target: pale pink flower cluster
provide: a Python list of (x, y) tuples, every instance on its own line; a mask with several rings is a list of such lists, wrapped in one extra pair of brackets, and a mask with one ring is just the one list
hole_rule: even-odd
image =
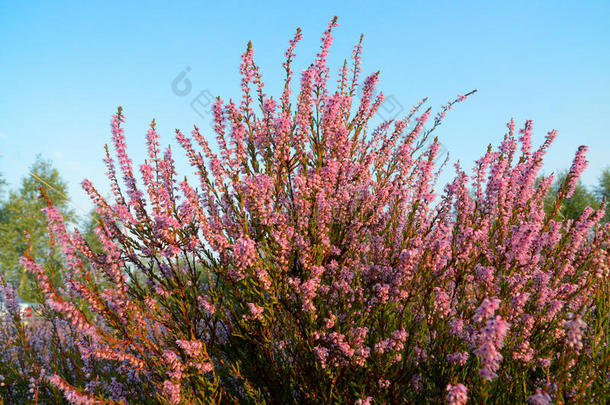
[(480, 322), (487, 319), (491, 318), (495, 313), (495, 311), (499, 309), (500, 300), (496, 298), (492, 299), (485, 298), (479, 307), (476, 309), (474, 318), (473, 318), (475, 322)]
[(587, 166), (588, 162), (586, 159), (586, 154), (588, 147), (584, 145), (581, 145), (578, 150), (572, 165), (568, 173), (566, 181), (565, 198), (571, 197), (576, 187), (578, 180), (580, 176)]
[(451, 405), (465, 405), (468, 399), (467, 393), (467, 389), (462, 383), (454, 385), (449, 384), (446, 388), (447, 394), (447, 403)]
[(184, 365), (178, 356), (174, 351), (170, 350), (166, 350), (163, 354), (163, 358), (166, 364), (170, 369), (167, 374), (173, 379), (179, 381), (183, 378), (185, 369)]
[(320, 346), (314, 346), (313, 350), (318, 359), (320, 363), (322, 368), (326, 368), (326, 364), (328, 359), (329, 352), (327, 348)]
[(579, 316), (574, 319), (570, 320), (565, 320), (563, 323), (564, 328), (566, 331), (566, 337), (567, 345), (571, 348), (578, 351), (582, 350), (583, 346), (582, 340), (583, 336), (583, 330), (588, 326)]
[(465, 365), (471, 355), (467, 352), (456, 352), (447, 355), (447, 360), (451, 363), (453, 364), (457, 364), (461, 366)]
[(54, 374), (48, 378), (49, 382), (61, 390), (64, 394), (66, 398), (70, 403), (78, 405), (100, 405), (104, 402), (94, 398), (93, 396), (86, 394), (80, 392), (58, 375)]
[(499, 316), (496, 316), (495, 319), (488, 319), (485, 326), (480, 332), (478, 338), (478, 348), (473, 352), (481, 358), (482, 367), (479, 371), (479, 375), (486, 380), (490, 381), (498, 377), (497, 372), (504, 357), (500, 354), (500, 350), (504, 345), (504, 341), (510, 325)]
[(202, 353), (203, 346), (202, 342), (195, 340), (177, 340), (176, 343), (186, 352), (189, 357), (194, 358), (198, 357)]
[(180, 384), (174, 382), (169, 380), (165, 380), (163, 384), (163, 389), (169, 400), (170, 404), (176, 405), (180, 403), (181, 399), (181, 389)]
[(253, 303), (248, 303), (247, 305), (251, 315), (247, 316), (250, 319), (258, 320), (262, 320), (263, 319), (262, 314), (264, 312), (264, 308)]
[(253, 240), (246, 236), (243, 236), (237, 240), (234, 246), (234, 251), (236, 264), (239, 270), (242, 271), (247, 267), (251, 265), (255, 262), (256, 258), (256, 245)]

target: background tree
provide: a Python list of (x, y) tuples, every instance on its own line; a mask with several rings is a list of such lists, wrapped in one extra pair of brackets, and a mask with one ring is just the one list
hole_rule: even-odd
[[(0, 175), (0, 204), (3, 205), (4, 197), (6, 182), (3, 178), (1, 172)], [(1, 208), (0, 211), (0, 223), (4, 223), (4, 212)]]
[[(610, 201), (610, 167), (603, 170), (600, 176), (599, 180), (599, 184), (595, 191), (597, 197), (601, 200), (605, 198), (606, 202)], [(602, 220), (603, 223), (606, 223), (610, 221), (610, 209), (607, 209), (604, 217)]]
[(7, 196), (0, 204), (0, 270), (7, 281), (15, 286), (21, 299), (28, 301), (35, 300), (37, 288), (33, 276), (24, 270), (19, 263), (19, 259), (25, 250), (30, 246), (32, 254), (50, 271), (54, 278), (60, 276), (56, 261), (51, 253), (51, 241), (48, 234), (46, 218), (41, 209), (47, 206), (47, 202), (42, 198), (41, 187), (53, 203), (66, 217), (70, 223), (74, 223), (75, 219), (74, 213), (68, 206), (69, 202), (65, 197), (67, 193), (67, 184), (60, 176), (59, 172), (52, 166), (51, 162), (39, 156), (30, 169), (30, 174), (24, 177), (19, 188), (9, 191)]
[[(565, 218), (574, 219), (578, 219), (586, 207), (589, 206), (594, 209), (599, 208), (600, 203), (593, 192), (589, 191), (585, 185), (584, 186), (580, 180), (575, 187), (573, 195), (562, 203), (560, 210), (560, 214)], [(558, 191), (566, 179), (567, 171), (563, 171), (558, 175), (553, 184), (545, 201), (545, 212), (550, 212), (556, 200)]]
[(4, 191), (4, 187), (6, 186), (6, 182), (3, 178), (1, 174), (0, 175), (0, 197), (3, 197)]

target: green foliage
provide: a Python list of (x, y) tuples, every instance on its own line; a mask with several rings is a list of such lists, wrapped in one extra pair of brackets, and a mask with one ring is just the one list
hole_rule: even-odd
[[(599, 178), (599, 184), (595, 191), (596, 195), (600, 200), (605, 199), (607, 204), (610, 203), (610, 167), (603, 170)], [(610, 208), (606, 208), (606, 213), (602, 221), (604, 223), (610, 222)]]
[(67, 192), (67, 185), (50, 162), (38, 156), (35, 162), (30, 169), (31, 174), (23, 178), (20, 187), (9, 191), (7, 196), (0, 203), (0, 247), (0, 271), (7, 281), (16, 286), (20, 297), (26, 301), (34, 301), (36, 297), (37, 285), (32, 275), (27, 272), (19, 263), (19, 259), (25, 250), (29, 247), (33, 256), (42, 264), (52, 272), (54, 277), (60, 277), (56, 261), (53, 257), (50, 238), (48, 234), (46, 219), (42, 210), (47, 204), (41, 193), (41, 186), (47, 195), (71, 223), (75, 220), (75, 215), (69, 207), (65, 196)]
[[(577, 219), (582, 213), (587, 206), (589, 206), (595, 209), (599, 208), (600, 204), (595, 194), (587, 189), (579, 179), (579, 181), (572, 196), (564, 201), (560, 209), (560, 213), (564, 218)], [(564, 171), (559, 174), (551, 187), (550, 191), (545, 200), (545, 212), (550, 212), (555, 203), (558, 192), (561, 186), (565, 182), (567, 175), (567, 171)]]
[(6, 186), (6, 182), (3, 178), (1, 174), (0, 175), (0, 197), (3, 197), (4, 191), (4, 187)]

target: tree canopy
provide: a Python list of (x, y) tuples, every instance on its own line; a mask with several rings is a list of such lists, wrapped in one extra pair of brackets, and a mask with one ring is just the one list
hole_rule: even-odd
[[(19, 187), (8, 191), (6, 196), (0, 191), (0, 222), (0, 270), (7, 281), (16, 286), (21, 299), (28, 301), (36, 299), (36, 283), (32, 275), (27, 272), (19, 263), (19, 259), (27, 249), (57, 277), (59, 272), (53, 270), (56, 266), (53, 256), (50, 238), (48, 234), (46, 218), (41, 210), (46, 207), (47, 203), (41, 192), (41, 188), (53, 203), (72, 224), (76, 219), (74, 213), (65, 197), (67, 193), (67, 185), (51, 162), (39, 156), (30, 168), (30, 173), (23, 178)], [(0, 190), (6, 183), (0, 179)]]

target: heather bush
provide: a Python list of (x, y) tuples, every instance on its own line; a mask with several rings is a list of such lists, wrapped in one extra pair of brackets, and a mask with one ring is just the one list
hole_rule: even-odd
[[(453, 404), (604, 402), (610, 393), (608, 336), (610, 227), (598, 225), (605, 210), (587, 208), (577, 220), (566, 220), (559, 214), (560, 203), (571, 196), (586, 165), (586, 147), (580, 148), (549, 212), (543, 208), (553, 177), (536, 181), (544, 155), (557, 134), (551, 130), (540, 147), (532, 148), (532, 121), (517, 130), (512, 120), (502, 143), (495, 150), (490, 146), (469, 175), (457, 164), (455, 179), (437, 196), (439, 141), (430, 137), (450, 109), (473, 92), (457, 97), (433, 116), (423, 99), (403, 119), (372, 124), (384, 96), (374, 92), (380, 75), (376, 72), (360, 82), (361, 40), (355, 47), (350, 63), (345, 62), (332, 89), (327, 61), (335, 19), (323, 34), (321, 49), (312, 65), (303, 71), (295, 103), (291, 102), (294, 50), (302, 35), (298, 29), (286, 52), (285, 85), (279, 98), (268, 97), (250, 43), (242, 57), (240, 102), (217, 100), (213, 107), (217, 153), (209, 146), (209, 135), (195, 127), (189, 136), (178, 130), (176, 136), (195, 172), (184, 177), (177, 174), (171, 148), (162, 151), (154, 119), (147, 133), (148, 159), (136, 169), (126, 151), (122, 108), (112, 117), (111, 132), (119, 170), (107, 147), (105, 160), (114, 198), (106, 200), (87, 179), (82, 184), (97, 208), (99, 249), (92, 250), (79, 231), (68, 232), (59, 211), (51, 205), (45, 210), (56, 247), (63, 252), (66, 279), (64, 288), (55, 287), (37, 260), (26, 252), (21, 263), (38, 278), (45, 301), (42, 327), (57, 327), (65, 338), (45, 337), (53, 356), (40, 354), (35, 347), (19, 349), (19, 356), (33, 356), (21, 371), (50, 393), (62, 392), (73, 403), (340, 403), (363, 404), (445, 402)], [(10, 367), (11, 360), (4, 356), (1, 367)]]

